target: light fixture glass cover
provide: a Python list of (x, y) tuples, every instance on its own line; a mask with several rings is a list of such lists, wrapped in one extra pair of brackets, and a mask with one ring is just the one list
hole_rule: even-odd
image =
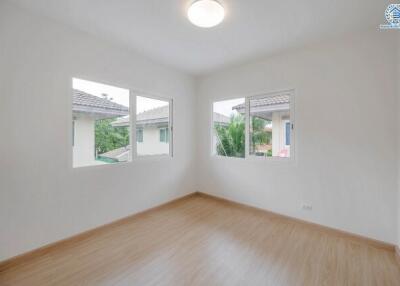
[(198, 0), (191, 5), (188, 10), (188, 17), (191, 22), (195, 25), (204, 28), (209, 28), (215, 26), (219, 24), (223, 21), (225, 14), (224, 8), (221, 4), (214, 0)]

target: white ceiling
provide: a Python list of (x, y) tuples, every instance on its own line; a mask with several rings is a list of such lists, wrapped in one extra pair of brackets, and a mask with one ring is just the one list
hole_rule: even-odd
[(15, 3), (94, 35), (129, 47), (160, 63), (168, 65), (194, 75), (203, 74), (222, 67), (251, 60), (287, 49), (291, 49), (311, 43), (354, 32), (372, 28), (378, 29), (378, 25), (385, 22), (384, 12), (390, 1), (380, 0), (221, 0), (227, 11), (226, 19), (221, 25), (210, 29), (203, 29), (193, 26), (186, 18), (186, 9), (192, 0), (33, 0), (11, 0)]

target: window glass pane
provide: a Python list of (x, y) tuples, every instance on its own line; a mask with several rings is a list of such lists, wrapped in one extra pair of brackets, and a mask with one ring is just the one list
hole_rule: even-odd
[(269, 157), (290, 157), (290, 94), (279, 94), (281, 95), (267, 96), (258, 98), (250, 99), (250, 125), (249, 148), (250, 155)]
[(163, 128), (161, 129), (160, 130), (160, 142), (168, 143), (169, 141), (169, 129), (167, 128)]
[(149, 155), (170, 155), (170, 139), (168, 135), (170, 122), (170, 102), (141, 96), (137, 96), (136, 111), (136, 127), (142, 129), (144, 141), (137, 144), (137, 152), (138, 156)]
[(165, 131), (167, 130), (163, 129), (160, 129), (160, 142), (166, 142), (166, 136)]
[(245, 98), (240, 98), (238, 99), (228, 100), (216, 102), (213, 103), (213, 153), (220, 156), (245, 158)]
[(74, 126), (73, 145), (73, 166), (76, 167), (118, 163), (129, 161), (131, 158), (129, 108), (129, 90), (112, 86), (73, 78), (73, 104), (72, 109)]
[(286, 125), (286, 145), (290, 145), (290, 136), (291, 126), (290, 122), (287, 122)]
[(136, 132), (137, 142), (143, 142), (143, 129), (137, 129)]

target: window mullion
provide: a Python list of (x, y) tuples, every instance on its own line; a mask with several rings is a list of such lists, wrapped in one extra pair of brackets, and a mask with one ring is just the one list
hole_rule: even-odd
[(130, 92), (130, 100), (131, 104), (130, 109), (130, 113), (131, 139), (131, 155), (132, 159), (137, 157), (137, 136), (136, 132), (137, 128), (136, 123), (136, 95), (131, 89)]
[(245, 100), (245, 158), (247, 158), (249, 157), (250, 135), (250, 105), (249, 103), (250, 101), (248, 97), (246, 97)]
[(173, 147), (174, 142), (173, 138), (174, 134), (173, 126), (173, 118), (174, 120), (173, 113), (173, 99), (170, 99), (169, 102), (169, 121), (168, 125), (169, 135), (168, 140), (169, 138), (168, 144), (169, 142), (169, 152), (171, 157), (173, 157), (173, 152), (174, 148)]

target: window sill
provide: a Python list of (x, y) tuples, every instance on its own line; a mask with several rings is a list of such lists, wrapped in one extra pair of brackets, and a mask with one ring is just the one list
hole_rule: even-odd
[(138, 155), (134, 157), (133, 162), (138, 161), (157, 161), (172, 160), (174, 156), (165, 154), (163, 155)]
[(253, 156), (251, 155), (247, 157), (232, 157), (216, 155), (211, 155), (211, 159), (214, 160), (230, 160), (248, 162), (274, 162), (291, 163), (295, 162), (295, 158), (293, 156), (291, 157), (269, 157)]

